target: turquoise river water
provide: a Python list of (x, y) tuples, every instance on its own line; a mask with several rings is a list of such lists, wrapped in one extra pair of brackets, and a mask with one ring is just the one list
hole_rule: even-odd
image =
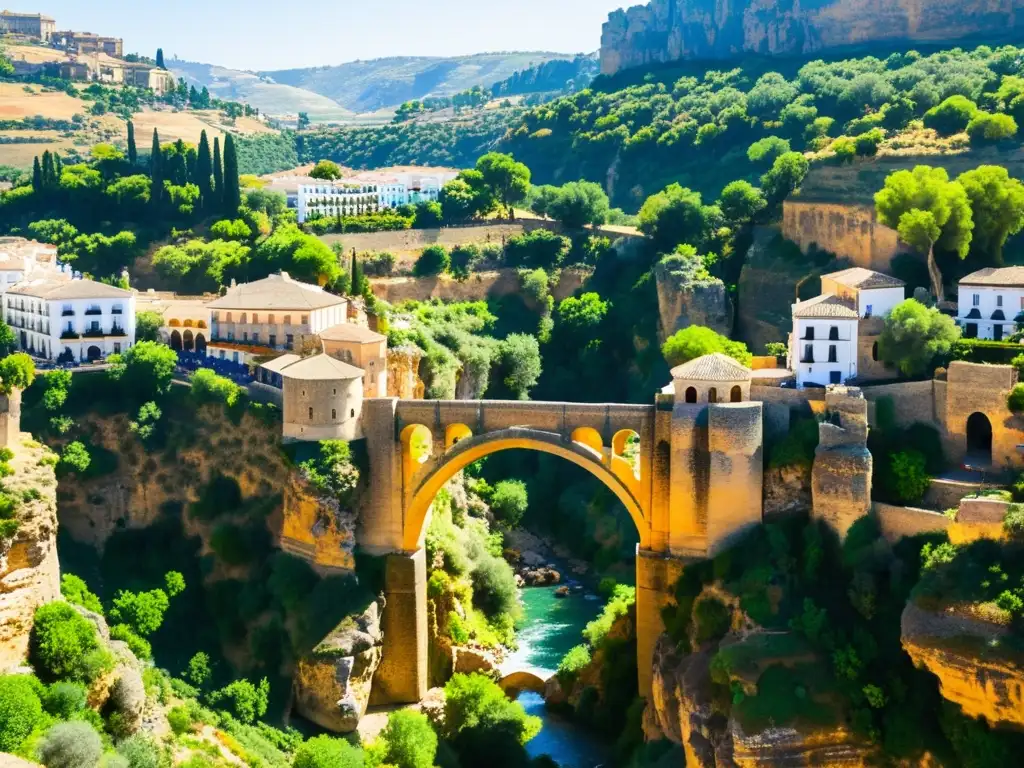
[[(517, 631), (518, 650), (503, 663), (502, 669), (507, 671), (528, 670), (545, 679), (553, 675), (565, 653), (583, 641), (581, 633), (586, 623), (597, 616), (602, 606), (601, 601), (593, 595), (575, 593), (565, 598), (554, 597), (555, 587), (529, 587), (520, 591), (525, 615), (524, 622)], [(528, 713), (540, 717), (543, 722), (542, 731), (526, 746), (530, 756), (549, 755), (563, 768), (595, 768), (608, 763), (609, 746), (601, 742), (593, 733), (581, 728), (565, 718), (546, 710), (542, 696), (525, 691), (519, 698)]]

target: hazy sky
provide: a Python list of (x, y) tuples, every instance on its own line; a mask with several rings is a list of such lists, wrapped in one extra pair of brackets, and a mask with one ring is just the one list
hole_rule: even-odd
[(602, 25), (609, 11), (630, 3), (616, 0), (342, 0), (134, 0), (6, 0), (11, 10), (46, 13), (56, 19), (58, 29), (88, 31), (124, 38), (126, 51), (152, 54), (161, 46), (166, 55), (238, 68), (258, 70), (314, 66), (396, 55), (455, 55), (504, 50), (545, 50), (572, 53), (598, 50)]

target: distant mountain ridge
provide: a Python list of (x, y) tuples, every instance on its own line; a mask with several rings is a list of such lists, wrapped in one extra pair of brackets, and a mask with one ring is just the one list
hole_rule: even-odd
[(477, 85), (487, 88), (514, 77), (518, 73), (555, 61), (574, 62), (578, 55), (549, 52), (496, 52), (454, 57), (392, 57), (327, 66), (254, 72), (178, 60), (169, 61), (170, 70), (191, 85), (208, 87), (215, 96), (245, 101), (269, 114), (308, 112), (312, 120), (341, 120), (355, 113), (365, 113), (394, 108), (406, 101), (432, 96), (449, 96)]
[(800, 2), (773, 0), (651, 0), (648, 4), (612, 12), (602, 30), (601, 73), (609, 75), (624, 69), (683, 59), (724, 59), (748, 53), (776, 55), (805, 54), (848, 46), (888, 41), (927, 42), (950, 42), (978, 35), (1008, 40), (1024, 26), (1024, 0), (807, 0)]

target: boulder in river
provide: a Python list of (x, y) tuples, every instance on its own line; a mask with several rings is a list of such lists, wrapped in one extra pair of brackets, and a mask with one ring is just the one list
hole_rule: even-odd
[(557, 588), (554, 593), (555, 597), (560, 598), (564, 598), (569, 596), (570, 592), (570, 587), (564, 585)]

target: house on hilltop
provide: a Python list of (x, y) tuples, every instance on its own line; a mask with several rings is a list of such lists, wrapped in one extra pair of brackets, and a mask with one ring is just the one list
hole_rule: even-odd
[(999, 341), (1014, 332), (1016, 318), (1024, 312), (1024, 267), (1014, 266), (997, 268), (984, 268), (966, 276), (958, 282), (958, 312), (957, 321), (965, 338), (975, 338)]
[(0, 32), (21, 35), (43, 42), (49, 42), (56, 31), (55, 18), (42, 14), (19, 13), (4, 9), (0, 14)]

